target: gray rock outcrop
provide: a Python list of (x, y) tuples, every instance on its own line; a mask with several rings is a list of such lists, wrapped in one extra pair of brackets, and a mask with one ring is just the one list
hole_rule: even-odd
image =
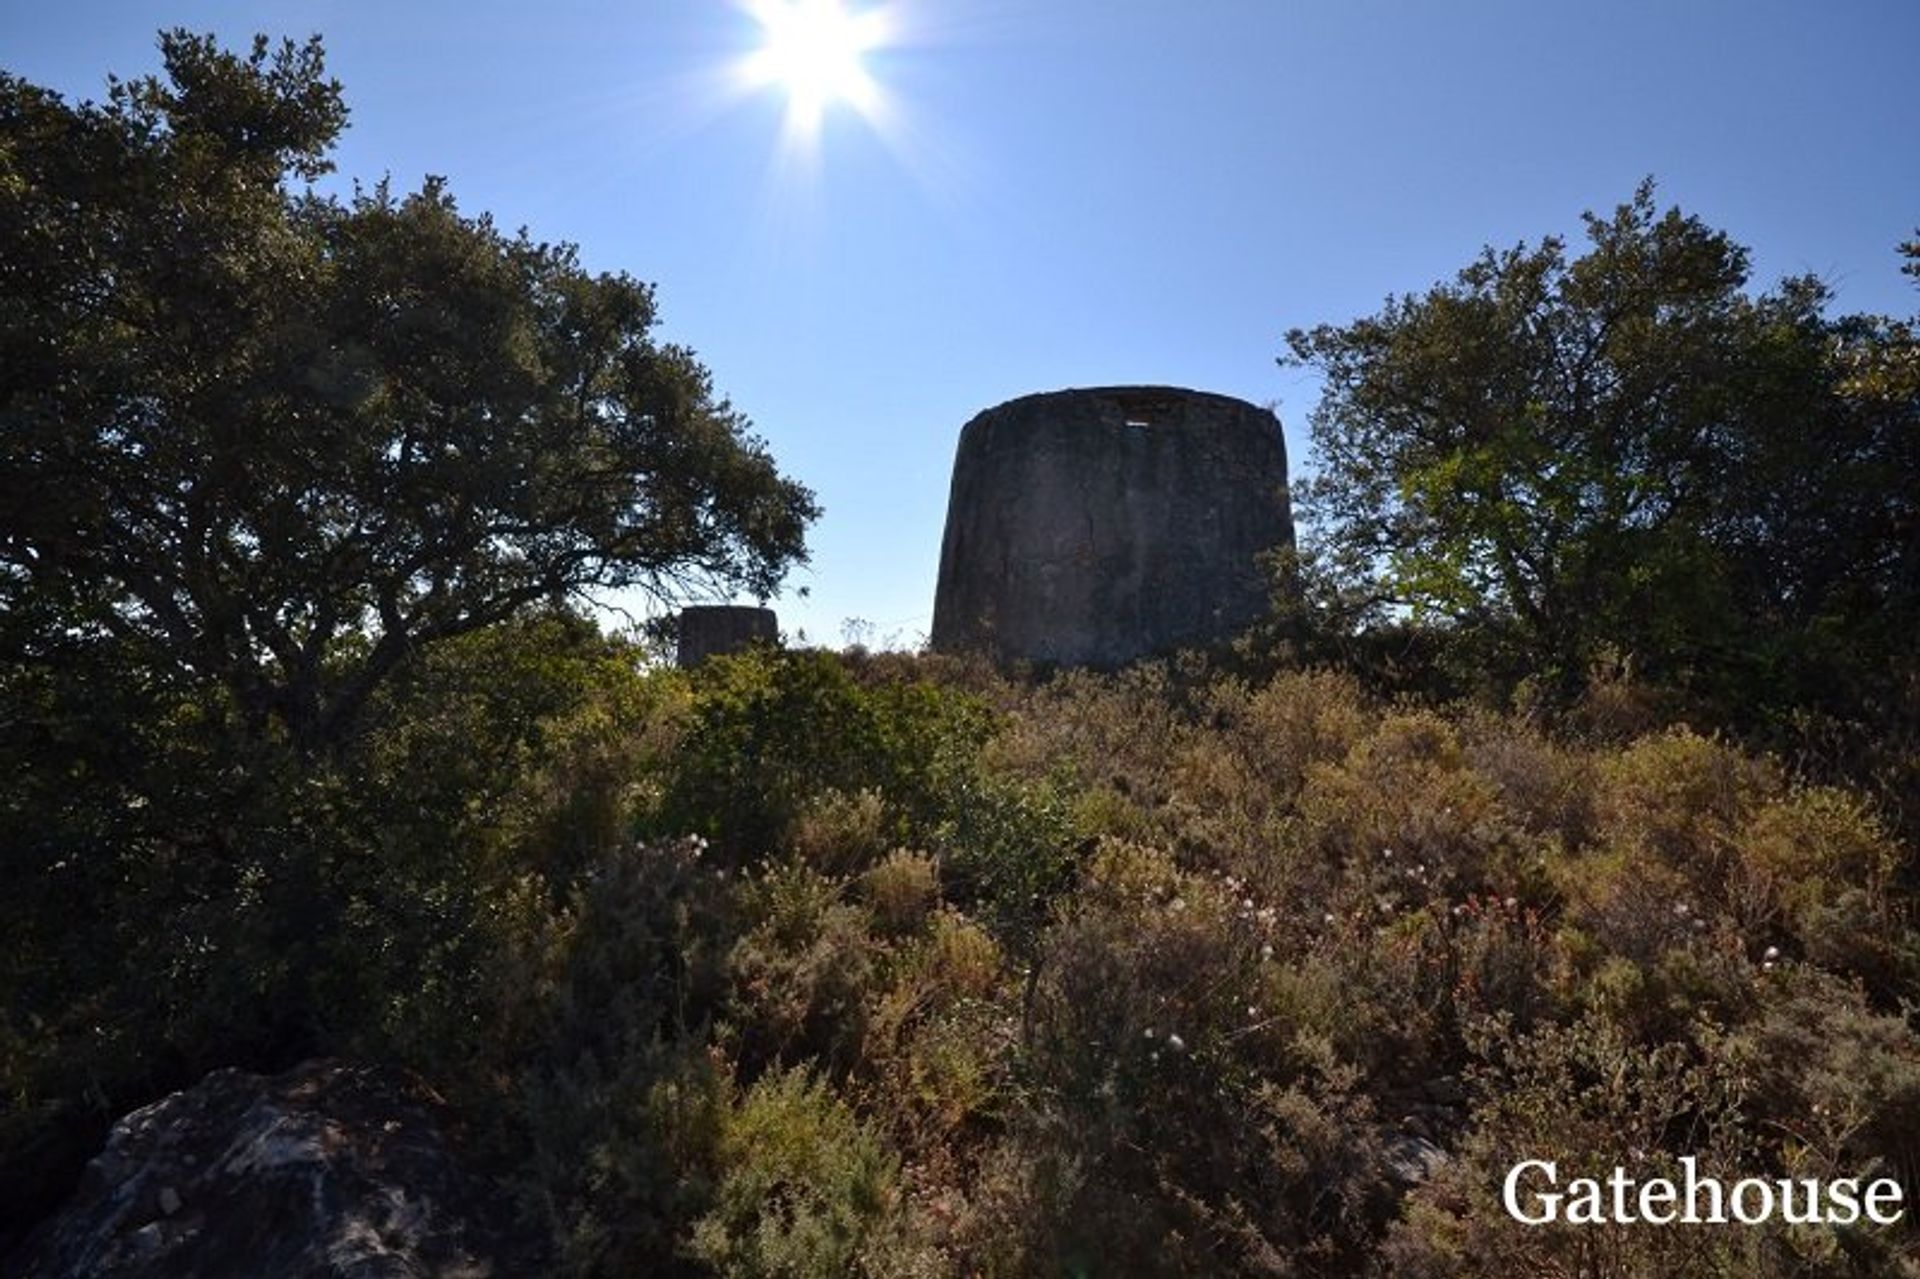
[(1270, 606), (1269, 579), (1260, 562), (1263, 553), (1293, 543), (1284, 439), (1274, 414), (1231, 397), (1169, 387), (1112, 387), (1029, 395), (981, 413), (964, 427), (958, 447), (943, 543), (931, 639), (935, 649), (984, 651), (998, 659), (1114, 667), (1157, 652), (1221, 642), (1262, 617)]
[(40, 1279), (183, 1279), (189, 1276), (274, 1276), (278, 1279), (410, 1279), (415, 1276), (468, 1279), (521, 1273), (523, 1261), (496, 1231), (506, 1216), (485, 1185), (461, 1170), (443, 1141), (435, 1103), (424, 1087), (398, 1071), (321, 1061), (269, 1078), (226, 1069), (120, 1120), (66, 1208), (34, 1233), (6, 1267), (7, 1274)]

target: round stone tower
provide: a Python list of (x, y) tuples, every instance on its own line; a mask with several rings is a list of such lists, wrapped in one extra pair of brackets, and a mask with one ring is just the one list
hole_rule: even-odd
[(1283, 434), (1274, 414), (1231, 397), (1169, 387), (1113, 387), (1024, 396), (981, 413), (964, 427), (958, 446), (942, 549), (931, 640), (942, 651), (979, 650), (1003, 659), (1114, 667), (1157, 652), (1221, 641), (1260, 618), (1270, 606), (1270, 587), (1259, 557), (1293, 541)]

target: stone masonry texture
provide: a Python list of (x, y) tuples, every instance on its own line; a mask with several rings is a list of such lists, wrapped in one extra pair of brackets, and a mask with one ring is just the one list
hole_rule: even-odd
[(692, 668), (710, 656), (742, 650), (756, 643), (777, 644), (779, 639), (777, 616), (773, 610), (751, 606), (703, 605), (686, 607), (678, 614), (676, 664), (682, 668)]
[(938, 651), (984, 651), (999, 660), (1113, 667), (1168, 650), (1220, 642), (1259, 619), (1270, 605), (1270, 588), (1261, 555), (1293, 541), (1283, 434), (1273, 413), (1230, 397), (1177, 388), (1144, 386), (1070, 390), (1022, 397), (981, 413), (964, 427), (958, 447), (943, 542), (931, 641)]

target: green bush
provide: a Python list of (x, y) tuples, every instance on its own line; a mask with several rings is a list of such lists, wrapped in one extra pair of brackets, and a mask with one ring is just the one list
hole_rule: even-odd
[(50, 814), (5, 873), (46, 910), (72, 874), (78, 939), (29, 921), (5, 951), (0, 1143), (23, 1194), (58, 1139), (83, 1158), (72, 1117), (162, 1082), (154, 1044), (176, 1072), (318, 1048), (412, 1064), (464, 1111), (482, 1163), (512, 1185), (561, 1273), (991, 1274), (1886, 1274), (1915, 1254), (1904, 1232), (1778, 1231), (1693, 1237), (1516, 1232), (1489, 1193), (1513, 1158), (1641, 1153), (1649, 1169), (1696, 1152), (1718, 1169), (1920, 1177), (1920, 1046), (1903, 1009), (1916, 998), (1911, 853), (1860, 791), (1814, 784), (1727, 741), (1672, 727), (1617, 745), (1582, 720), (1377, 700), (1337, 673), (1284, 671), (1256, 683), (1191, 662), (1030, 682), (938, 657), (751, 653), (685, 672), (650, 668), (578, 622), (555, 618), (446, 645), (383, 693), (355, 750), (326, 769), (221, 772), (222, 708), (180, 703), (145, 727), (151, 796), (117, 793), (76, 765), (76, 801), (60, 809), (45, 778), (11, 780), (13, 802)]
[(757, 651), (709, 660), (694, 671), (687, 725), (664, 769), (660, 802), (648, 825), (664, 834), (699, 833), (711, 838), (722, 857), (740, 863), (775, 850), (800, 816), (831, 791), (853, 796), (872, 789), (885, 799), (892, 842), (920, 844), (948, 805), (936, 772), (942, 759), (976, 753), (990, 727), (987, 711), (975, 699), (918, 680), (863, 686), (830, 653)]
[(724, 1113), (720, 1131), (718, 1173), (712, 1208), (695, 1224), (690, 1252), (717, 1272), (746, 1279), (837, 1279), (898, 1273), (907, 1268), (906, 1243), (900, 1227), (899, 1167), (881, 1140), (818, 1079), (797, 1068), (765, 1077)]
[(1007, 945), (1024, 953), (1035, 945), (1057, 897), (1069, 888), (1081, 843), (1069, 807), (1052, 786), (1026, 784), (973, 769), (956, 769), (947, 778), (947, 815), (930, 841), (947, 873), (955, 901), (978, 913)]
[(738, 890), (743, 929), (731, 955), (733, 985), (726, 1029), (728, 1047), (751, 1072), (775, 1063), (793, 1065), (813, 1060), (841, 1075), (861, 1061), (870, 1007), (883, 986), (890, 953), (887, 943), (872, 932), (870, 915), (853, 897), (844, 881), (827, 878), (808, 866), (786, 859), (751, 875)]
[(726, 995), (728, 940), (734, 928), (725, 880), (707, 862), (700, 840), (690, 839), (624, 849), (607, 857), (574, 893), (543, 966), (510, 970), (508, 979), (539, 984), (532, 997), (543, 1021), (506, 1073), (513, 1086), (503, 1155), (530, 1219), (542, 1225), (568, 1274), (611, 1277), (664, 1266), (684, 1243), (690, 1224), (709, 1204), (729, 1077), (710, 1051), (710, 1027)]
[(1146, 1273), (1210, 1273), (1267, 1267), (1279, 1256), (1315, 1257), (1323, 1267), (1353, 1264), (1385, 1217), (1388, 1202), (1380, 1136), (1354, 1070), (1340, 1061), (1301, 1012), (1270, 949), (1260, 905), (1221, 877), (1185, 874), (1151, 851), (1109, 844), (1092, 862), (1067, 916), (1048, 934), (1025, 1013), (1015, 1081), (1025, 1105), (1011, 1126), (1022, 1160), (1055, 1173), (1045, 1195), (994, 1208), (1019, 1220), (1029, 1269), (1048, 1271), (1123, 1257)]

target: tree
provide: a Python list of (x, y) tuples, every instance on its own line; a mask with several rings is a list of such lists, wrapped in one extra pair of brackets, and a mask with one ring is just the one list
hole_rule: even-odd
[(711, 588), (768, 594), (803, 552), (803, 530), (818, 512), (808, 491), (784, 477), (688, 350), (653, 342), (654, 291), (622, 274), (588, 274), (571, 246), (541, 244), (461, 213), (440, 180), (398, 197), (385, 182), (341, 200), (311, 189), (347, 116), (338, 84), (325, 77), (319, 39), (236, 55), (176, 31), (160, 37), (166, 77), (112, 83), (106, 105), (72, 104), (16, 77), (0, 75), (0, 598), (6, 651), (30, 664), (105, 660), (155, 687), (224, 689), (248, 732), (313, 756), (345, 740), (373, 691), (417, 650), (550, 603), (633, 587), (666, 601)]
[(1589, 251), (1572, 259), (1558, 238), (1484, 254), (1451, 280), (1354, 323), (1289, 332), (1287, 362), (1318, 367), (1327, 381), (1311, 427), (1320, 465), (1302, 500), (1325, 560), (1345, 566), (1392, 611), (1467, 639), (1508, 675), (1536, 671), (1571, 689), (1603, 651), (1627, 657), (1648, 675), (1726, 699), (1817, 699), (1896, 652), (1919, 612), (1915, 515), (1920, 503), (1920, 429), (1913, 395), (1858, 375), (1890, 368), (1888, 321), (1826, 318), (1829, 292), (1814, 278), (1787, 279), (1768, 293), (1748, 294), (1748, 253), (1726, 235), (1675, 209), (1659, 213), (1650, 181), (1610, 217), (1585, 216)]

